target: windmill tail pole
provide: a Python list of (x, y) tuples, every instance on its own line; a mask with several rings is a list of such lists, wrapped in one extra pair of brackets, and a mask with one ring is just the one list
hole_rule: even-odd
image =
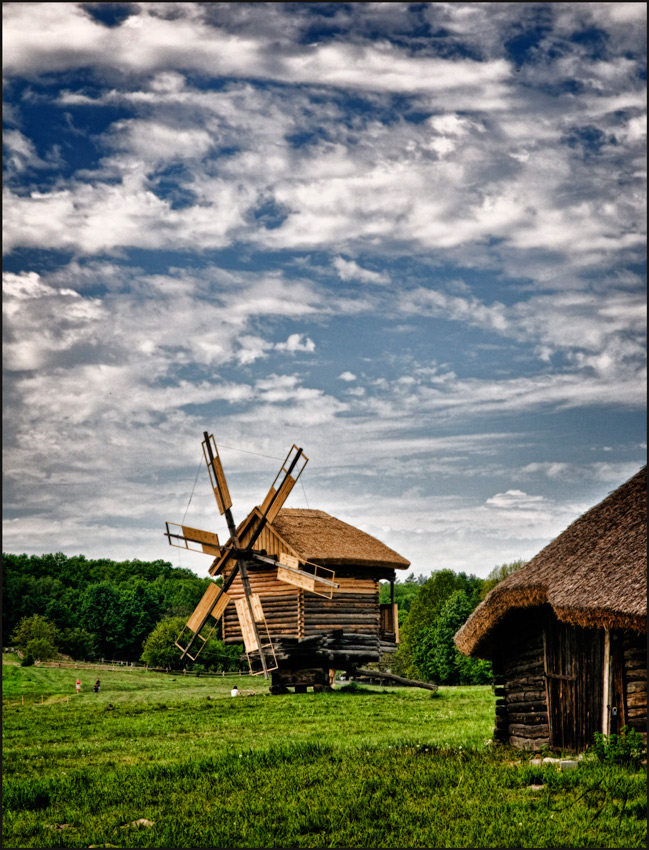
[(356, 672), (359, 675), (377, 679), (383, 679), (398, 685), (423, 688), (433, 691), (438, 691), (438, 685), (431, 683), (408, 679), (394, 674), (380, 671), (376, 671), (364, 668), (358, 668)]

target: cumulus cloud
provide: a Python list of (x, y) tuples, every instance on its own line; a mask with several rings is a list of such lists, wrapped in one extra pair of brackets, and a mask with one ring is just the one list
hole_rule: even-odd
[(345, 281), (354, 280), (358, 280), (366, 283), (377, 284), (385, 284), (390, 283), (390, 278), (388, 274), (384, 272), (380, 273), (362, 267), (354, 261), (349, 261), (339, 256), (334, 258), (333, 265), (341, 279)]

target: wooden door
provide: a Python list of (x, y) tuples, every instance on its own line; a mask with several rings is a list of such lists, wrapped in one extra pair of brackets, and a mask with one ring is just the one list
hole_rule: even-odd
[(584, 750), (592, 744), (594, 733), (602, 729), (604, 632), (596, 629), (584, 629), (568, 625), (557, 620), (553, 613), (549, 613), (544, 626), (544, 655), (550, 741), (551, 747), (573, 751)]

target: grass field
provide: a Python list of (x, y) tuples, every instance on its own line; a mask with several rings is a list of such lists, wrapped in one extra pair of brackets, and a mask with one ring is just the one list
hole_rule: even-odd
[[(237, 680), (243, 695), (235, 700), (228, 695), (233, 679), (173, 676), (132, 669), (104, 670), (3, 666), (3, 842), (6, 847), (636, 847), (646, 846), (646, 772), (585, 762), (571, 773), (529, 765), (531, 754), (486, 744), (491, 735), (494, 699), (490, 687), (441, 688), (437, 694), (417, 689), (342, 688), (330, 693), (270, 697), (263, 679), (243, 677)], [(97, 674), (102, 680), (101, 694), (91, 691)], [(75, 679), (82, 676), (82, 694), (75, 694)]]

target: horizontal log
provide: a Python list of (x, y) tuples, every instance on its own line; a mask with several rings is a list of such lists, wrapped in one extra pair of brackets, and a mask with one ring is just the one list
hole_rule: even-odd
[(626, 701), (628, 707), (646, 706), (647, 702), (647, 698), (646, 691), (639, 691), (641, 692), (629, 693), (628, 692)]
[(515, 703), (533, 702), (545, 700), (545, 691), (522, 691), (517, 693), (509, 693), (507, 696), (507, 700), (508, 704)]
[(544, 737), (535, 738), (515, 735), (510, 735), (507, 740), (512, 746), (520, 749), (537, 751), (541, 749), (545, 746), (549, 745), (549, 733)]
[(637, 669), (627, 670), (626, 672), (627, 680), (628, 682), (635, 681), (640, 681), (646, 683), (647, 679), (647, 670), (644, 668), (635, 668)]
[(363, 649), (360, 648), (356, 649), (351, 649), (329, 650), (327, 651), (337, 656), (343, 656), (351, 658), (361, 658), (359, 657), (368, 658), (371, 656), (375, 656), (377, 661), (379, 660), (379, 655), (378, 650), (373, 650), (369, 648)]
[(530, 690), (538, 690), (544, 688), (545, 682), (542, 676), (526, 676), (514, 679), (510, 679), (506, 684), (504, 689), (508, 692), (512, 692)]
[(394, 674), (381, 671), (375, 671), (362, 668), (359, 668), (356, 674), (382, 680), (405, 686), (418, 687), (434, 691), (437, 691), (438, 687), (436, 684), (421, 682), (422, 681), (408, 679)]
[(380, 627), (380, 620), (377, 614), (373, 612), (364, 610), (355, 611), (342, 609), (337, 611), (327, 612), (311, 611), (313, 612), (304, 611), (304, 623), (324, 624), (329, 623), (335, 623), (348, 621)]
[(547, 712), (529, 713), (522, 712), (524, 713), (510, 713), (508, 716), (510, 724), (519, 724), (527, 726), (535, 726), (541, 724), (547, 725), (548, 721), (548, 717)]
[(518, 701), (510, 703), (509, 710), (521, 713), (530, 713), (547, 712), (547, 706), (545, 700), (534, 700), (536, 701), (520, 702)]
[(629, 718), (633, 718), (635, 719), (645, 717), (647, 716), (647, 711), (646, 706), (639, 706), (637, 707), (629, 707), (627, 710), (627, 714)]
[[(378, 626), (375, 627), (370, 624), (354, 623), (345, 623), (345, 631), (351, 633), (356, 632), (361, 633), (374, 634), (377, 638), (379, 633)], [(329, 631), (337, 625), (334, 623), (328, 624), (312, 624), (305, 620), (304, 627), (306, 634), (315, 634)]]
[(542, 723), (537, 725), (517, 724), (509, 723), (509, 731), (510, 737), (515, 736), (532, 739), (540, 738), (549, 736), (549, 728), (548, 723)]
[(646, 694), (646, 681), (631, 681), (627, 683), (627, 693), (630, 694), (639, 693), (641, 692)]

